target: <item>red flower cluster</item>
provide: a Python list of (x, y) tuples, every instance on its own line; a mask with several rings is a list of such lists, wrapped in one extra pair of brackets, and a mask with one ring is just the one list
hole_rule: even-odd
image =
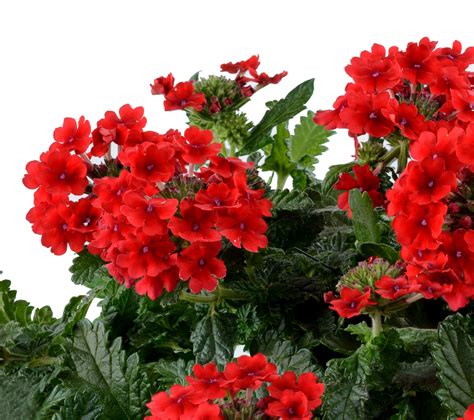
[[(404, 51), (392, 46), (387, 52), (381, 45), (375, 44), (370, 51), (363, 51), (360, 56), (352, 59), (346, 71), (355, 81), (346, 85), (346, 92), (335, 101), (333, 110), (319, 111), (314, 120), (329, 129), (345, 127), (356, 141), (358, 135), (366, 134), (378, 138), (386, 138), (392, 146), (409, 138), (409, 152), (413, 158), (387, 195), (387, 214), (394, 217), (393, 227), (402, 249), (401, 256), (407, 264), (407, 276), (410, 287), (417, 287), (425, 299), (444, 297), (453, 311), (465, 305), (474, 295), (474, 232), (472, 228), (472, 196), (474, 176), (474, 78), (468, 67), (474, 63), (474, 48), (468, 48), (463, 53), (461, 44), (457, 40), (448, 48), (438, 48), (437, 43), (423, 37), (418, 43), (409, 43)], [(379, 195), (374, 199), (373, 195), (378, 192), (379, 183), (372, 178), (368, 166), (365, 177), (361, 177), (362, 168), (355, 166), (356, 181), (344, 173), (334, 188), (347, 191), (353, 188), (369, 191), (375, 206), (384, 200)], [(347, 192), (338, 197), (340, 208), (347, 208)]]
[(187, 108), (192, 108), (197, 111), (201, 111), (206, 102), (204, 94), (202, 93), (195, 92), (194, 86), (192, 81), (181, 82), (174, 85), (174, 77), (171, 73), (164, 77), (163, 76), (156, 78), (151, 86), (151, 93), (154, 95), (165, 95), (164, 108), (166, 111), (179, 110), (183, 110)]
[(397, 47), (391, 47), (387, 52), (383, 46), (375, 43), (370, 51), (363, 51), (359, 57), (354, 57), (346, 68), (346, 72), (353, 78), (354, 82), (347, 85), (345, 94), (336, 99), (333, 110), (317, 111), (314, 121), (329, 129), (346, 128), (353, 137), (366, 133), (375, 137), (384, 137), (392, 133), (398, 132), (410, 139), (415, 140), (420, 133), (428, 129), (430, 118), (449, 120), (455, 115), (462, 122), (474, 122), (474, 97), (472, 93), (472, 76), (467, 70), (469, 65), (474, 63), (474, 48), (468, 48), (463, 53), (461, 44), (456, 40), (450, 48), (436, 48), (436, 43), (425, 37), (418, 43), (410, 42), (404, 52)]
[[(225, 158), (218, 156), (221, 145), (213, 142), (212, 131), (189, 127), (183, 135), (173, 129), (163, 135), (144, 129), (146, 123), (141, 106), (135, 109), (126, 104), (117, 113), (108, 111), (91, 134), (90, 123), (81, 117), (78, 122), (68, 117), (54, 133), (55, 141), (39, 160), (28, 163), (24, 183), (28, 188), (35, 189), (35, 206), (27, 215), (35, 233), (42, 235), (42, 244), (58, 255), (63, 254), (69, 247), (79, 253), (86, 245), (89, 252), (99, 255), (105, 261), (110, 272), (119, 282), (134, 286), (139, 294), (146, 294), (153, 300), (165, 289), (172, 292), (180, 280), (187, 281), (192, 292), (215, 289), (218, 280), (226, 275), (225, 263), (217, 257), (222, 247), (222, 238), (227, 238), (234, 246), (255, 252), (267, 246), (265, 216), (271, 216), (271, 202), (263, 197), (265, 190), (253, 190), (247, 184), (246, 170), (252, 166), (236, 158)], [(92, 163), (90, 157), (98, 158), (104, 156), (104, 162)], [(168, 89), (172, 82), (162, 81), (163, 89)], [(194, 165), (202, 165), (197, 172)]]
[[(172, 386), (169, 392), (160, 392), (154, 395), (147, 406), (152, 414), (145, 419), (176, 420), (196, 419), (219, 420), (224, 419), (223, 411), (227, 405), (224, 398), (228, 397), (234, 402), (231, 409), (238, 410), (238, 405), (248, 406), (253, 405), (255, 410), (280, 419), (311, 419), (313, 410), (321, 405), (321, 397), (324, 391), (324, 386), (313, 373), (305, 373), (297, 377), (295, 373), (291, 371), (286, 372), (281, 376), (276, 373), (276, 366), (268, 362), (264, 354), (257, 354), (253, 356), (240, 356), (237, 361), (228, 363), (221, 373), (213, 362), (204, 365), (196, 364), (193, 369), (194, 375), (186, 377), (188, 386), (176, 385)], [(267, 384), (268, 396), (257, 401), (253, 400), (253, 391), (259, 389), (263, 384)]]
[(464, 182), (472, 183), (474, 162), (464, 155), (463, 146), (469, 142), (474, 149), (474, 126), (470, 123), (464, 131), (460, 126), (449, 129), (443, 126), (434, 132), (428, 131), (422, 132), (409, 150), (413, 159), (387, 195), (389, 200), (388, 214), (395, 217), (393, 221), (393, 228), (402, 247), (402, 256), (408, 264), (407, 271), (410, 282), (420, 285), (420, 293), (427, 299), (443, 297), (454, 311), (466, 305), (470, 298), (474, 298), (474, 232), (471, 228), (472, 222), (469, 215), (461, 215), (469, 209), (467, 203), (470, 197), (465, 194)]
[(253, 55), (249, 59), (235, 63), (231, 63), (231, 62), (221, 65), (221, 71), (236, 75), (235, 81), (239, 86), (243, 95), (249, 97), (253, 95), (259, 89), (270, 84), (278, 84), (288, 73), (285, 71), (270, 77), (268, 74), (263, 72), (259, 74), (257, 70), (260, 64), (258, 56)]

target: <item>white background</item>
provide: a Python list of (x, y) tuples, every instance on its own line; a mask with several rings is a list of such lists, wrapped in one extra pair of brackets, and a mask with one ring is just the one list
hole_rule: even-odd
[[(106, 110), (116, 110), (125, 103), (144, 106), (149, 128), (162, 133), (169, 128), (185, 129), (185, 118), (182, 112), (164, 113), (161, 98), (150, 96), (148, 84), (156, 77), (172, 71), (178, 81), (187, 79), (198, 69), (205, 74), (218, 73), (220, 63), (245, 59), (254, 54), (261, 54), (261, 70), (273, 74), (285, 69), (290, 73), (278, 86), (270, 86), (257, 94), (247, 108), (250, 118), (256, 122), (263, 114), (265, 100), (280, 98), (304, 79), (315, 78), (315, 94), (308, 107), (313, 110), (330, 107), (349, 80), (343, 69), (352, 57), (377, 42), (386, 46), (397, 45), (404, 48), (408, 42), (427, 36), (447, 46), (456, 38), (465, 46), (474, 45), (474, 1), (335, 1), (261, 1), (133, 1), (87, 0), (75, 1), (29, 0), (0, 0), (0, 200), (0, 266), (4, 278), (11, 279), (19, 297), (37, 306), (50, 305), (56, 315), (60, 315), (63, 307), (71, 296), (84, 293), (87, 289), (72, 284), (68, 270), (73, 256), (72, 252), (57, 258), (40, 244), (40, 237), (32, 233), (25, 216), (32, 204), (33, 192), (24, 188), (21, 181), (26, 163), (37, 158), (50, 145), (54, 128), (62, 124), (63, 117), (85, 115), (94, 125)], [(353, 142), (342, 133), (332, 138), (329, 152), (322, 158), (316, 174), (321, 178), (329, 165), (350, 160)]]

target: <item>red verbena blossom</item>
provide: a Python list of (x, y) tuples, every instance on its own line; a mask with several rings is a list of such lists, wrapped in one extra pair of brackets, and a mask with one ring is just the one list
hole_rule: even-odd
[(179, 110), (183, 110), (187, 108), (192, 108), (197, 111), (201, 111), (206, 101), (204, 94), (195, 92), (194, 86), (192, 82), (188, 81), (189, 82), (181, 82), (177, 84), (165, 94), (164, 108), (166, 111)]
[(370, 300), (371, 292), (371, 288), (366, 288), (363, 292), (357, 289), (352, 289), (344, 286), (340, 291), (340, 298), (331, 300), (330, 304), (330, 308), (336, 311), (338, 315), (344, 318), (351, 318), (360, 315), (361, 310), (368, 306), (377, 304), (375, 302)]
[(217, 156), (217, 155), (221, 149), (222, 145), (217, 143), (212, 143), (213, 138), (213, 134), (211, 130), (201, 130), (197, 127), (192, 126), (185, 131), (184, 136), (187, 142), (182, 145), (183, 150), (182, 157), (187, 163), (196, 164), (202, 164), (211, 158)]
[(312, 415), (309, 409), (306, 395), (302, 392), (298, 391), (286, 390), (282, 392), (282, 393), (279, 399), (274, 400), (268, 404), (267, 410), (265, 411), (268, 415), (277, 417), (283, 420), (290, 419), (311, 420)]
[(64, 149), (68, 151), (73, 151), (79, 154), (85, 152), (89, 146), (91, 141), (91, 127), (89, 122), (82, 115), (77, 122), (72, 118), (64, 118), (63, 126), (55, 129), (53, 136), (58, 145), (58, 148)]
[(171, 90), (174, 86), (174, 76), (170, 73), (165, 77), (163, 76), (159, 77), (154, 80), (153, 84), (150, 84), (151, 90), (152, 95), (167, 95)]
[(338, 207), (343, 210), (348, 210), (348, 216), (351, 217), (352, 213), (349, 204), (349, 191), (356, 188), (363, 192), (367, 192), (371, 199), (374, 207), (377, 207), (383, 204), (383, 195), (378, 191), (380, 187), (380, 179), (372, 173), (369, 164), (363, 165), (365, 166), (356, 165), (352, 168), (355, 175), (354, 179), (349, 173), (345, 172), (340, 175), (338, 182), (333, 186), (337, 190), (344, 191), (338, 198)]
[(216, 257), (221, 249), (221, 242), (194, 242), (180, 253), (178, 259), (179, 274), (181, 279), (185, 281), (189, 280), (189, 284), (190, 290), (194, 293), (199, 293), (202, 289), (210, 291), (214, 290), (217, 285), (217, 280), (226, 276), (226, 268), (224, 262)]
[(376, 291), (379, 295), (385, 299), (393, 300), (406, 295), (412, 293), (418, 289), (407, 282), (407, 278), (402, 276), (396, 278), (392, 278), (388, 276), (384, 276), (376, 281), (375, 284)]

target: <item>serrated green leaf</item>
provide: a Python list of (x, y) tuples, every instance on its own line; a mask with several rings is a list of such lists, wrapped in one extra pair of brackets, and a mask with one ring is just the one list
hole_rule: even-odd
[(247, 155), (271, 143), (272, 139), (270, 136), (271, 130), (278, 125), (287, 121), (305, 109), (305, 104), (312, 96), (314, 88), (314, 79), (310, 79), (302, 83), (292, 90), (288, 94), (285, 98), (278, 101), (264, 115), (261, 121), (251, 130), (250, 135), (242, 147), (237, 154), (238, 156)]
[(434, 343), (432, 353), (437, 369), (437, 374), (442, 386), (437, 393), (437, 395), (443, 406), (449, 410), (456, 416), (462, 416), (469, 405), (473, 403), (474, 399), (474, 320), (470, 317), (457, 314), (449, 317), (439, 325), (438, 332), (438, 341)]
[[(311, 159), (307, 162), (311, 165), (318, 162), (317, 157), (327, 150), (327, 147), (323, 145), (328, 142), (328, 138), (336, 132), (332, 131), (328, 131), (324, 127), (317, 124), (313, 121), (314, 113), (308, 112), (307, 116), (300, 117), (300, 123), (295, 126), (294, 133), (290, 138), (289, 145), (289, 156), (292, 162), (302, 162), (304, 157), (309, 156)], [(303, 164), (303, 166), (307, 166), (307, 164)]]
[(190, 375), (192, 372), (192, 368), (194, 365), (194, 360), (186, 361), (182, 359), (174, 360), (166, 360), (162, 359), (157, 362), (148, 364), (146, 368), (149, 373), (149, 377), (151, 377), (154, 382), (158, 384), (160, 389), (166, 389), (171, 387), (172, 385), (177, 384), (186, 385), (186, 375)]
[(358, 189), (352, 189), (349, 193), (349, 205), (352, 211), (352, 221), (356, 238), (361, 243), (369, 242), (374, 243), (379, 243), (381, 238), (380, 230), (377, 224), (377, 217), (373, 209), (370, 197), (366, 192), (361, 193)]
[(63, 402), (57, 413), (52, 416), (50, 420), (95, 420), (104, 418), (103, 411), (99, 397), (91, 390), (80, 390), (66, 398)]
[(43, 324), (50, 324), (56, 320), (52, 316), (52, 311), (48, 306), (36, 309), (36, 310), (32, 321), (32, 316), (34, 308), (27, 302), (23, 300), (15, 300), (17, 292), (10, 289), (11, 283), (9, 280), (2, 280), (0, 283), (0, 326), (1, 326), (13, 320), (22, 326), (30, 325), (33, 322), (40, 325)]
[(93, 324), (86, 320), (82, 320), (78, 323), (73, 342), (69, 351), (73, 362), (78, 380), (82, 381), (87, 388), (93, 390), (99, 395), (104, 408), (104, 415), (109, 418), (132, 419), (142, 419), (146, 411), (145, 403), (149, 400), (151, 396), (148, 383), (145, 374), (140, 370), (138, 355), (134, 353), (126, 359), (125, 352), (121, 350), (121, 339), (117, 337), (109, 347), (107, 340), (107, 334), (102, 323), (97, 321)]
[(364, 321), (357, 324), (351, 324), (345, 328), (345, 331), (347, 331), (354, 335), (356, 335), (360, 342), (365, 343), (369, 342), (372, 336), (371, 326), (370, 328), (365, 321)]
[(289, 133), (284, 124), (280, 124), (277, 128), (277, 132), (275, 136), (272, 145), (271, 153), (269, 155), (265, 160), (264, 164), (261, 169), (267, 171), (274, 171), (278, 176), (279, 180), (285, 180), (295, 167), (295, 164), (291, 162), (288, 156), (288, 147), (286, 141), (289, 137)]
[(72, 281), (76, 284), (83, 285), (92, 289), (101, 286), (101, 287), (105, 285), (110, 277), (105, 267), (105, 263), (99, 256), (91, 254), (86, 250), (84, 250), (77, 255), (73, 260), (73, 263), (69, 270), (72, 274)]
[(402, 340), (405, 351), (411, 354), (425, 356), (430, 350), (432, 345), (437, 339), (437, 330), (433, 329), (425, 329), (409, 327), (403, 328), (397, 328), (396, 330), (398, 333), (401, 340)]
[(286, 211), (297, 211), (299, 210), (304, 211), (305, 208), (310, 207), (314, 207), (314, 204), (310, 197), (304, 192), (295, 190), (290, 191), (290, 190), (285, 189), (283, 190), (279, 190), (273, 191), (266, 197), (271, 200), (273, 205), (272, 210), (273, 212)]
[(359, 250), (361, 254), (365, 257), (375, 256), (380, 257), (388, 261), (393, 264), (401, 258), (398, 251), (392, 247), (386, 244), (369, 242), (359, 243)]
[(221, 366), (232, 359), (234, 350), (236, 333), (236, 316), (227, 313), (223, 314), (215, 312), (201, 319), (196, 326), (191, 336), (191, 340), (193, 343), (193, 350), (196, 356), (197, 362), (202, 364), (212, 361)]
[(299, 348), (287, 340), (281, 338), (281, 334), (277, 331), (268, 331), (264, 336), (258, 339), (258, 351), (266, 355), (270, 361), (277, 365), (279, 373), (283, 373), (289, 370), (296, 372), (297, 374), (301, 374), (305, 372), (311, 372), (315, 373), (319, 376), (322, 376), (323, 371), (316, 363), (313, 358), (311, 351), (305, 348)]
[(343, 172), (349, 171), (353, 166), (357, 164), (357, 162), (349, 162), (347, 163), (330, 166), (322, 183), (322, 190), (323, 194), (327, 194), (332, 188), (338, 179), (339, 175)]

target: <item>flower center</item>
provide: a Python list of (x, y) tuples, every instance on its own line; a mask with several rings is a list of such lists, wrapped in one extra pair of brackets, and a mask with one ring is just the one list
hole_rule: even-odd
[(65, 223), (61, 226), (63, 230), (67, 230), (68, 226), (69, 225)]
[(66, 178), (66, 173), (64, 172), (62, 173), (57, 177), (61, 180), (65, 180)]
[(152, 163), (148, 164), (146, 167), (147, 171), (152, 171), (154, 168), (154, 164)]
[(115, 232), (117, 232), (119, 230), (119, 226), (120, 225), (116, 224), (114, 225), (112, 230)]
[(400, 290), (400, 286), (398, 285), (394, 285), (393, 288), (394, 291), (397, 292)]
[(192, 231), (196, 232), (197, 231), (199, 230), (200, 226), (198, 223), (193, 223), (192, 227)]
[(216, 206), (220, 206), (222, 205), (222, 201), (221, 200), (216, 198), (214, 201), (214, 203)]
[(422, 219), (420, 223), (422, 226), (427, 226), (428, 222), (427, 223), (426, 219)]
[(242, 221), (239, 225), (239, 227), (241, 230), (245, 230), (246, 226)]
[(88, 217), (86, 217), (83, 222), (84, 227), (85, 226), (89, 226), (91, 222), (91, 219)]
[(148, 213), (151, 213), (152, 212), (154, 208), (152, 204), (149, 204), (146, 209), (147, 214)]
[(456, 255), (456, 258), (461, 258), (463, 255), (461, 251), (457, 251), (455, 255)]
[(434, 183), (434, 181), (432, 180), (428, 182), (428, 187), (431, 188), (433, 187)]
[(377, 119), (377, 114), (375, 112), (371, 112), (369, 115), (369, 119)]
[(149, 247), (147, 246), (143, 246), (142, 251), (143, 254), (145, 254), (149, 252)]
[(206, 263), (205, 259), (203, 258), (201, 258), (198, 262), (199, 266), (203, 267)]
[(452, 60), (456, 59), (455, 58), (453, 55), (449, 54), (447, 56), (448, 59)]
[(356, 302), (352, 301), (349, 305), (350, 309), (354, 309), (357, 305)]
[(378, 71), (374, 71), (372, 74), (372, 77), (375, 78), (379, 77), (380, 73)]
[(413, 65), (413, 67), (417, 69), (420, 69), (421, 68), (421, 64), (417, 64), (419, 63)]
[(432, 156), (432, 159), (435, 160), (438, 158), (438, 154), (436, 153), (435, 152)]
[(404, 126), (409, 122), (404, 118), (402, 118), (400, 121), (400, 125)]
[(474, 103), (469, 103), (469, 106), (470, 110), (474, 110)]
[(294, 408), (292, 407), (291, 406), (288, 410), (289, 415), (292, 415), (292, 417), (295, 413), (296, 415), (296, 412)]

